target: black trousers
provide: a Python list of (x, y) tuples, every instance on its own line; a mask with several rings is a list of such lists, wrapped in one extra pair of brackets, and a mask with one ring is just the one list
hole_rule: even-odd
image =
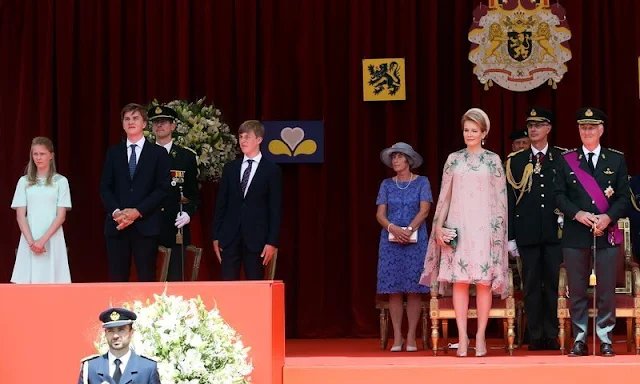
[[(183, 254), (183, 246), (186, 250), (187, 244), (182, 245), (176, 244), (171, 247), (171, 254), (167, 278), (168, 281), (183, 281), (182, 269), (183, 267), (183, 262), (182, 258)], [(190, 276), (184, 276), (184, 281), (190, 281)]]
[(158, 241), (156, 236), (148, 237), (143, 235), (132, 225), (123, 230), (116, 236), (107, 236), (106, 240), (109, 270), (109, 277), (111, 282), (128, 282), (130, 277), (131, 258), (134, 260), (139, 281), (150, 282), (156, 280), (156, 265)]
[[(570, 311), (573, 333), (576, 341), (586, 342), (588, 333), (588, 311), (592, 304), (587, 291), (589, 287), (589, 279), (593, 257), (591, 249), (564, 248), (563, 252), (568, 278)], [(615, 311), (616, 307), (615, 294), (617, 259), (619, 247), (596, 249), (596, 266), (595, 270), (597, 278), (596, 295), (597, 316), (596, 321), (596, 333), (602, 343), (612, 343), (612, 332), (616, 324)]]
[(221, 253), (222, 260), (221, 271), (221, 276), (222, 280), (229, 281), (239, 280), (240, 276), (241, 266), (244, 265), (245, 276), (247, 280), (262, 280), (264, 277), (264, 269), (262, 263), (263, 260), (260, 256), (262, 252), (253, 252), (249, 251), (244, 242), (242, 236), (239, 232), (230, 245), (223, 249)]
[(562, 261), (562, 250), (560, 244), (544, 244), (532, 246), (518, 246), (519, 251), (522, 262), (524, 301), (530, 342), (538, 342), (544, 340), (555, 340), (558, 335), (557, 298), (559, 279), (559, 268)]

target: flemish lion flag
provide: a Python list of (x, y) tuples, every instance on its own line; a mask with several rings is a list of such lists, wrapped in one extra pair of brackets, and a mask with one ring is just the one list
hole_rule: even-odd
[(364, 101), (406, 100), (405, 58), (380, 58), (378, 59), (363, 59), (363, 97)]

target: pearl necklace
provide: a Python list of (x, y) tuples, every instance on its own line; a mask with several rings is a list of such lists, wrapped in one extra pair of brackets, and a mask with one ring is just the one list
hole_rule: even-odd
[(412, 173), (408, 182), (408, 184), (403, 188), (398, 185), (398, 178), (396, 175), (395, 179), (395, 183), (397, 188), (403, 190), (407, 189), (410, 185), (411, 183), (414, 179), (414, 175)]

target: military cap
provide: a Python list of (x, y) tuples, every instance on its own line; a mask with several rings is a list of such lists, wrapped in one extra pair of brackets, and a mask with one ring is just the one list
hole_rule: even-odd
[(133, 312), (129, 310), (122, 308), (111, 308), (104, 311), (99, 315), (99, 319), (103, 322), (103, 328), (109, 328), (118, 327), (131, 324), (137, 319), (137, 315)]
[(553, 113), (546, 109), (534, 107), (527, 110), (527, 115), (526, 122), (532, 121), (537, 122), (546, 122), (551, 123), (553, 120)]
[(596, 125), (601, 124), (605, 125), (607, 121), (607, 115), (602, 111), (598, 109), (590, 107), (585, 107), (578, 110), (576, 115), (577, 123), (580, 124), (591, 124)]
[(513, 141), (524, 138), (528, 138), (528, 130), (526, 129), (520, 129), (522, 130), (517, 130), (512, 132), (509, 136), (509, 139)]
[(158, 119), (167, 119), (173, 121), (177, 119), (177, 113), (171, 108), (164, 106), (156, 106), (149, 109), (148, 113), (148, 117), (150, 121)]

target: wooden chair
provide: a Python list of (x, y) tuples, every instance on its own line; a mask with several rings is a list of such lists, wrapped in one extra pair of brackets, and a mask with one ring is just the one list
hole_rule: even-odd
[(514, 263), (515, 261), (516, 268), (519, 278), (519, 282), (516, 284), (514, 284), (515, 289), (514, 294), (514, 298), (516, 305), (516, 333), (517, 331), (516, 345), (518, 348), (522, 346), (523, 342), (524, 335), (524, 331), (526, 326), (526, 316), (524, 302), (524, 288), (522, 268), (522, 261), (520, 257), (516, 257)]
[(171, 255), (171, 249), (162, 246), (158, 246), (157, 259), (156, 273), (156, 277), (157, 281), (162, 282), (167, 281), (168, 272), (170, 259)]
[(274, 254), (272, 258), (269, 263), (265, 266), (264, 271), (264, 280), (274, 280), (275, 278), (276, 266), (278, 254), (278, 249), (276, 249)]
[[(389, 314), (389, 304), (388, 295), (376, 295), (376, 309), (380, 312), (379, 316), (380, 320), (380, 345), (382, 350), (386, 350), (388, 342)], [(422, 295), (421, 306), (422, 343), (423, 350), (426, 350), (430, 345), (428, 337), (428, 294)], [(406, 311), (407, 302), (404, 299), (403, 305)]]
[[(448, 321), (455, 318), (452, 295), (439, 295), (439, 283), (435, 282), (431, 287), (430, 311), (432, 348), (434, 355), (437, 355), (439, 338), (440, 338), (439, 327), (440, 322), (442, 322), (444, 344), (443, 349), (445, 353), (448, 353)], [(505, 351), (513, 356), (515, 335), (514, 326), (516, 311), (516, 303), (513, 294), (514, 290), (512, 269), (509, 266), (508, 273), (509, 295), (504, 299), (494, 296), (492, 302), (492, 306), (489, 314), (489, 318), (498, 318), (503, 320), (503, 330), (505, 346)], [(470, 296), (468, 314), (468, 319), (477, 318), (477, 312), (475, 296), (475, 286), (470, 285)]]
[(185, 277), (185, 281), (197, 281), (199, 273), (199, 268), (201, 263), (201, 259), (203, 250), (202, 248), (195, 247), (194, 245), (190, 245), (185, 248), (184, 273)]
[[(615, 297), (616, 303), (616, 318), (626, 318), (627, 334), (627, 351), (632, 352), (632, 346), (635, 342), (636, 354), (640, 356), (640, 267), (633, 259), (631, 244), (631, 233), (630, 222), (628, 218), (621, 218), (618, 222), (618, 226), (623, 232), (624, 240), (617, 258), (617, 273)], [(567, 293), (568, 281), (566, 267), (562, 263), (560, 271), (558, 294), (559, 341), (561, 354), (565, 354), (565, 339), (567, 334), (571, 336), (571, 324)], [(591, 304), (588, 316), (593, 319), (594, 313)], [(592, 304), (592, 289), (588, 289), (589, 301)], [(633, 330), (635, 322), (635, 340)]]

